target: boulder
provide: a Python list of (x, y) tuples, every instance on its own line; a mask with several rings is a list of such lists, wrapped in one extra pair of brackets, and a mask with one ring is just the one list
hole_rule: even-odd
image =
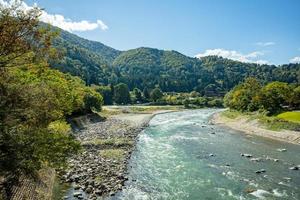
[(287, 150), (288, 149), (280, 148), (278, 149), (277, 150), (277, 151), (282, 152), (286, 152)]
[(253, 156), (250, 154), (241, 154), (242, 158), (243, 157), (251, 158)]
[(82, 196), (82, 193), (80, 192), (74, 192), (73, 196), (79, 198), (77, 197)]
[(298, 166), (294, 166), (289, 168), (291, 170), (299, 170), (299, 167)]
[(259, 169), (261, 170), (256, 170), (258, 171), (254, 172), (258, 174), (263, 173), (267, 171), (264, 169)]

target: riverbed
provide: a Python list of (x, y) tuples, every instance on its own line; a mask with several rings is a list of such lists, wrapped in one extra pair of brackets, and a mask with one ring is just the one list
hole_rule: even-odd
[(210, 124), (209, 121), (213, 114), (220, 111), (216, 109), (195, 110), (162, 114), (155, 116), (150, 122), (149, 126), (139, 135), (135, 150), (132, 154), (128, 168), (128, 179), (124, 189), (109, 199), (115, 200), (120, 199), (132, 200), (137, 199), (185, 199), (194, 200), (209, 199), (213, 200), (218, 199), (283, 199), (296, 200), (300, 199), (300, 170), (289, 169), (300, 165), (300, 146), (277, 141), (256, 136), (249, 136), (230, 129)]

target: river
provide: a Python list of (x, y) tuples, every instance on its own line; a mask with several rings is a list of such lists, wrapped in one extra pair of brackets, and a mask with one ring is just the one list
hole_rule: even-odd
[[(246, 135), (230, 129), (210, 124), (209, 120), (213, 113), (221, 111), (216, 109), (202, 109), (196, 110), (170, 113), (157, 115), (150, 121), (150, 125), (140, 134), (136, 148), (132, 155), (129, 166), (129, 180), (125, 183), (127, 187), (109, 199), (115, 200), (120, 199), (124, 200), (161, 199), (195, 200), (242, 199), (261, 199), (300, 200), (300, 170), (291, 170), (290, 167), (300, 165), (300, 146), (276, 141), (264, 138)], [(250, 159), (240, 154), (252, 154)], [(266, 171), (258, 174), (259, 170)], [(287, 149), (281, 152), (280, 149)]]

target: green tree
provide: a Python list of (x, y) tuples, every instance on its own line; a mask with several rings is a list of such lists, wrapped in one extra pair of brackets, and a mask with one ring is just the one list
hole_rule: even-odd
[(123, 83), (119, 83), (121, 84), (116, 85), (114, 89), (114, 99), (117, 104), (127, 104), (131, 102), (129, 90), (127, 85)]
[(93, 109), (94, 110), (98, 112), (101, 111), (102, 106), (103, 102), (103, 99), (101, 95), (92, 89), (88, 89), (90, 88), (86, 89), (86, 93), (84, 97), (84, 108), (86, 113), (92, 113)]
[(96, 89), (96, 91), (100, 93), (103, 98), (104, 102), (105, 105), (109, 105), (113, 104), (113, 94), (110, 86), (97, 86)]
[(89, 108), (101, 109), (101, 96), (91, 89), (86, 87), (80, 79), (62, 73), (48, 68), (47, 60), (52, 56), (53, 52), (51, 45), (51, 41), (52, 33), (48, 30), (39, 26), (38, 18), (40, 14), (40, 10), (35, 8), (27, 11), (22, 10), (18, 2), (7, 8), (0, 6), (0, 79), (0, 175), (4, 180), (4, 185), (7, 198), (11, 194), (10, 190), (22, 174), (31, 178), (37, 174), (38, 170), (46, 166), (55, 167), (60, 167), (64, 165), (66, 160), (71, 154), (75, 153), (79, 150), (80, 146), (70, 133), (70, 127), (66, 124), (65, 117), (77, 111)]
[(194, 98), (201, 96), (200, 95), (200, 93), (195, 91), (192, 91), (190, 94), (191, 97)]
[(135, 102), (142, 102), (143, 100), (142, 96), (142, 92), (137, 88), (134, 88), (133, 92), (134, 94)]
[(233, 109), (239, 110), (242, 111), (253, 111), (259, 109), (259, 98), (261, 87), (261, 86), (257, 79), (253, 78), (246, 78), (245, 81), (235, 87), (229, 92), (225, 95), (224, 99), (225, 105)]
[(284, 109), (284, 106), (288, 106), (289, 104), (289, 100), (291, 99), (292, 91), (291, 87), (286, 83), (280, 82), (272, 82), (263, 87), (262, 92), (261, 102), (265, 110), (267, 110), (270, 114), (274, 114)]
[(299, 86), (295, 88), (294, 89), (292, 95), (292, 104), (295, 110), (296, 109), (300, 109), (300, 86)]
[(150, 95), (149, 90), (147, 87), (144, 87), (143, 91), (143, 95), (146, 100), (150, 99)]
[(159, 88), (156, 88), (152, 90), (150, 96), (153, 101), (156, 102), (163, 97), (163, 93), (162, 92)]
[(4, 6), (0, 5), (0, 68), (15, 67), (20, 65), (29, 64), (33, 62), (42, 61), (55, 55), (55, 50), (51, 46), (51, 39), (58, 33), (50, 32), (49, 28), (45, 27), (41, 28), (39, 25), (39, 21), (38, 18), (41, 14), (41, 10), (38, 8), (33, 8), (26, 11), (22, 10), (21, 1), (18, 0), (8, 6)]
[(185, 108), (190, 108), (190, 101), (188, 99), (184, 99), (183, 104)]

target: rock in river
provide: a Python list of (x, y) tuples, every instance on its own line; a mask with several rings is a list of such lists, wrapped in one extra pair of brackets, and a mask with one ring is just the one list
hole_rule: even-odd
[(292, 166), (294, 167), (290, 167), (289, 169), (294, 170), (299, 170), (299, 167), (297, 166)]
[(252, 156), (251, 154), (241, 154), (241, 156), (249, 158), (253, 157)]
[(263, 173), (267, 171), (264, 169), (259, 169), (261, 170), (256, 170), (258, 171), (254, 172), (258, 174)]

